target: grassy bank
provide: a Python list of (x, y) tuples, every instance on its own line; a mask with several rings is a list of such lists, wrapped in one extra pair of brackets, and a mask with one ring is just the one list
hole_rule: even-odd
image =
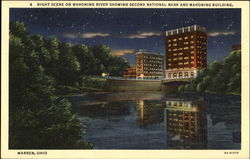
[(56, 89), (56, 93), (58, 96), (65, 95), (70, 95), (86, 93), (91, 92), (102, 92), (106, 90), (107, 86), (107, 80), (105, 79), (97, 78), (93, 78), (87, 77), (82, 79), (81, 83), (74, 83), (76, 84), (72, 86), (68, 86), (62, 85), (58, 86), (57, 91)]

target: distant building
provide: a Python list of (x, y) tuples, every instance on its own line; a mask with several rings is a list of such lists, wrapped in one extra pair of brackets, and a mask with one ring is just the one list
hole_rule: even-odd
[(136, 53), (136, 77), (139, 78), (147, 78), (160, 79), (164, 77), (164, 56), (160, 54), (151, 53), (145, 50), (140, 49), (138, 53)]
[(236, 51), (241, 50), (241, 45), (233, 45), (232, 48), (231, 52), (232, 51)]
[(123, 77), (126, 78), (136, 78), (136, 67), (128, 67), (126, 72), (123, 73)]
[(198, 69), (202, 69), (207, 67), (207, 38), (206, 29), (197, 25), (192, 25), (194, 26), (190, 26), (182, 28), (166, 31), (166, 66), (165, 77), (166, 79), (179, 78), (191, 78), (196, 77)]

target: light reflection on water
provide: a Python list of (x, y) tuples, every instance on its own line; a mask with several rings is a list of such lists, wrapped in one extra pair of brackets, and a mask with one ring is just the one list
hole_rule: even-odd
[(126, 92), (121, 93), (97, 93), (80, 96), (69, 97), (73, 103), (75, 112), (79, 114), (79, 118), (86, 126), (87, 131), (84, 138), (94, 144), (96, 149), (240, 149), (240, 97), (215, 97), (211, 96), (207, 97), (192, 95), (183, 96), (177, 95), (166, 96), (159, 92), (155, 92), (151, 93), (147, 92)]

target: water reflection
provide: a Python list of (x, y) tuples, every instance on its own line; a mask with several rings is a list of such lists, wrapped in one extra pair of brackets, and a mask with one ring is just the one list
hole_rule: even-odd
[(138, 122), (141, 126), (145, 126), (157, 123), (161, 123), (162, 122), (164, 118), (163, 113), (164, 115), (164, 106), (162, 102), (160, 101), (153, 101), (143, 100), (139, 100), (138, 102), (137, 100), (138, 114)]
[(185, 100), (176, 98), (174, 99), (169, 99), (166, 101), (165, 116), (166, 131), (168, 135), (167, 140), (167, 147), (170, 149), (178, 148), (181, 149), (202, 149), (206, 148), (207, 144), (206, 123), (206, 119), (205, 108), (203, 100), (192, 101), (190, 100)]
[(96, 149), (240, 149), (240, 99), (229, 97), (211, 97), (201, 98), (198, 96), (187, 97), (179, 96), (164, 97), (159, 93), (153, 94), (140, 92), (127, 93), (123, 93), (97, 94), (74, 98), (72, 101), (74, 105), (74, 111), (79, 114), (80, 119), (87, 127), (86, 139), (94, 144)]

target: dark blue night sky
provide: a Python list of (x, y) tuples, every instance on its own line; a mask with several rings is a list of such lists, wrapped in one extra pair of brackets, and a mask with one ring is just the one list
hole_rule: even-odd
[(139, 49), (146, 49), (149, 51), (161, 53), (165, 54), (165, 42), (164, 31), (188, 26), (196, 24), (207, 28), (208, 36), (208, 63), (214, 60), (221, 60), (229, 53), (232, 45), (236, 45), (241, 43), (241, 9), (125, 9), (93, 9), (81, 8), (68, 9), (62, 8), (58, 9), (52, 8), (46, 8), (42, 9), (36, 8), (23, 9), (10, 9), (10, 21), (21, 21), (25, 23), (28, 29), (31, 34), (41, 34), (47, 37), (51, 36), (55, 36), (60, 40), (64, 42), (71, 42), (75, 44), (81, 43), (90, 46), (101, 44), (104, 44), (112, 48), (114, 55), (126, 57), (132, 65), (134, 62), (134, 53)]

